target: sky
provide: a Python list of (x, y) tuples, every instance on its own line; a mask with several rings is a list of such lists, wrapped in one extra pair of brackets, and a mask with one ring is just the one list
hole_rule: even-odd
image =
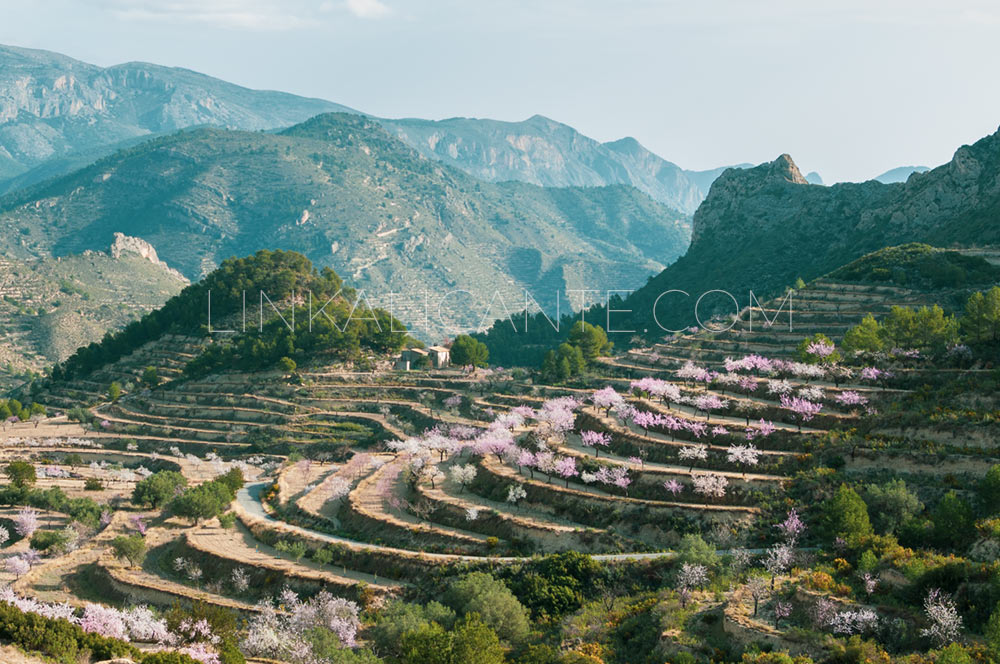
[(922, 0), (753, 0), (0, 0), (0, 43), (52, 50), (102, 66), (137, 60), (192, 69), (243, 85), (329, 99), (377, 116), (439, 118), (462, 116), (517, 120), (542, 113), (603, 142), (630, 135), (661, 156), (685, 168), (702, 169), (744, 162), (760, 163), (789, 152), (804, 173), (817, 170), (826, 182), (865, 180), (902, 164), (936, 166), (950, 159), (956, 148), (997, 130), (1000, 120), (1000, 87), (994, 83), (1000, 54), (1000, 4), (989, 0), (937, 2)]

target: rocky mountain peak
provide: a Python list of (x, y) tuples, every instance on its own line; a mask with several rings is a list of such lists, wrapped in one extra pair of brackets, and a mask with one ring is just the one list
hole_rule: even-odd
[(773, 177), (780, 177), (791, 183), (800, 184), (808, 184), (808, 180), (804, 177), (790, 155), (786, 153), (780, 156), (769, 164), (768, 174)]
[(158, 266), (182, 279), (186, 282), (188, 281), (180, 272), (169, 267), (166, 262), (160, 260), (154, 247), (148, 242), (140, 238), (126, 235), (116, 231), (113, 235), (113, 241), (109, 250), (110, 255), (115, 259), (119, 259), (126, 255), (136, 255)]

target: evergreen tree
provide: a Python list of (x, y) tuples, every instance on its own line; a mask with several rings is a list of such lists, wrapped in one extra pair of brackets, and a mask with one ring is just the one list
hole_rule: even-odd
[(485, 344), (468, 335), (458, 335), (453, 342), (450, 351), (450, 359), (453, 364), (463, 366), (486, 367), (489, 356), (489, 352)]
[(866, 504), (856, 492), (845, 484), (841, 484), (834, 496), (827, 501), (824, 507), (824, 518), (828, 533), (832, 538), (841, 537), (853, 546), (858, 544), (873, 533)]
[(607, 354), (610, 350), (613, 344), (608, 341), (607, 335), (603, 328), (591, 324), (584, 321), (577, 321), (570, 330), (568, 343), (580, 349), (586, 362), (589, 363), (599, 356)]
[(877, 352), (882, 350), (884, 346), (879, 324), (871, 314), (867, 314), (858, 325), (851, 328), (845, 333), (842, 344), (843, 351), (849, 356), (857, 352)]
[(977, 499), (980, 512), (985, 516), (989, 517), (1000, 512), (1000, 464), (994, 464), (977, 486)]

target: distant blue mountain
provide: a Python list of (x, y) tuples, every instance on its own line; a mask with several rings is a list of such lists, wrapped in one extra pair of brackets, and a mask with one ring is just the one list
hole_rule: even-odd
[(891, 169), (874, 178), (874, 180), (887, 184), (902, 182), (906, 181), (913, 172), (922, 173), (931, 170), (925, 166), (903, 166)]

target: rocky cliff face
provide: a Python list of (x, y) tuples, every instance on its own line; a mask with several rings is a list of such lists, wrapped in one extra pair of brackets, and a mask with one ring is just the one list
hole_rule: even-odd
[(136, 255), (163, 269), (184, 282), (188, 281), (180, 272), (169, 267), (166, 262), (160, 260), (154, 247), (146, 241), (140, 238), (128, 236), (120, 232), (115, 232), (110, 250), (111, 258), (118, 259), (125, 255)]
[(187, 70), (140, 63), (130, 63), (102, 68), (50, 52), (0, 46), (0, 181), (22, 175), (46, 161), (77, 154), (90, 161), (108, 152), (123, 141), (202, 124), (254, 130), (292, 125), (319, 113), (347, 109), (334, 103), (275, 92), (250, 90)]
[(721, 170), (701, 172), (687, 171), (647, 150), (633, 138), (604, 143), (588, 138), (567, 125), (536, 115), (522, 122), (505, 122), (481, 119), (459, 118), (437, 121), (411, 119), (379, 121), (387, 128), (426, 157), (442, 161), (488, 181), (516, 180), (544, 186), (599, 186), (611, 184), (629, 184), (643, 191), (656, 200), (691, 215), (703, 199), (712, 180)]

